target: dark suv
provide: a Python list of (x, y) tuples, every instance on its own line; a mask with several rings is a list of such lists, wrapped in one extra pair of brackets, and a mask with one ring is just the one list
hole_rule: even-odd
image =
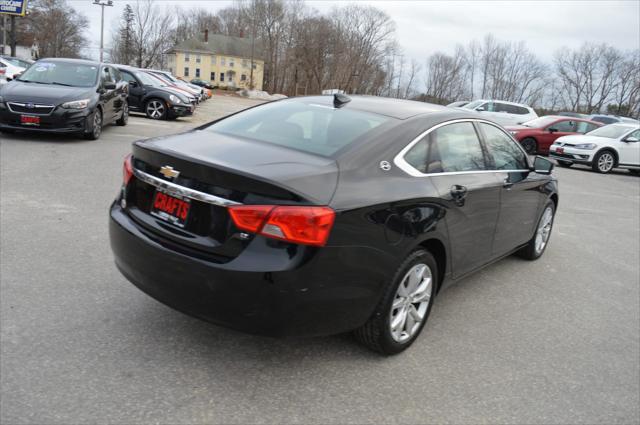
[(117, 69), (109, 65), (85, 60), (56, 58), (39, 60), (17, 78), (7, 84), (0, 86), (0, 131), (11, 132), (16, 130), (61, 133), (78, 133), (91, 140), (99, 139), (104, 125), (114, 122), (122, 126), (127, 125), (128, 115), (127, 97), (128, 93), (128, 86)]

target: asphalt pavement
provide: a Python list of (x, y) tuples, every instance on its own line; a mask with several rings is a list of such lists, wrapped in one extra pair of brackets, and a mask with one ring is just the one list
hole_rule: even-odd
[(0, 424), (274, 423), (603, 423), (640, 423), (640, 179), (623, 171), (601, 176), (582, 167), (555, 170), (560, 182), (560, 205), (551, 241), (543, 258), (533, 263), (510, 256), (440, 293), (426, 327), (418, 341), (402, 355), (384, 358), (356, 344), (349, 336), (299, 339), (274, 339), (248, 335), (221, 328), (184, 315), (157, 302), (133, 287), (115, 268), (108, 240), (107, 211), (121, 184), (122, 158), (129, 152), (132, 140), (177, 132), (256, 103), (248, 100), (219, 97), (204, 103), (193, 118), (161, 123), (134, 116), (127, 127), (106, 127), (99, 141), (18, 134), (0, 136)]

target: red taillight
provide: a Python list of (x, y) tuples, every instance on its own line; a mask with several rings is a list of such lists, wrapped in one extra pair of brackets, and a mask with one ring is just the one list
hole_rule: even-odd
[(236, 226), (243, 230), (294, 243), (317, 246), (325, 246), (335, 219), (335, 213), (330, 207), (304, 206), (270, 206), (260, 205), (252, 206), (244, 205), (229, 207), (230, 214)]
[(132, 155), (130, 154), (125, 157), (123, 167), (123, 184), (125, 187), (133, 176)]
[(255, 233), (259, 232), (263, 225), (266, 217), (274, 207), (272, 206), (246, 206), (241, 206), (229, 207), (229, 212), (235, 224), (239, 229)]

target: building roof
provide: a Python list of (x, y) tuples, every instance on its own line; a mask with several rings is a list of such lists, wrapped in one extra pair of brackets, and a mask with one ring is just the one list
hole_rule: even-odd
[[(223, 35), (221, 34), (209, 34), (207, 43), (200, 37), (189, 39), (175, 45), (169, 52), (176, 52), (174, 51), (216, 54), (246, 58), (251, 58), (251, 39)], [(254, 59), (263, 60), (263, 50), (260, 42), (257, 39), (254, 44)]]

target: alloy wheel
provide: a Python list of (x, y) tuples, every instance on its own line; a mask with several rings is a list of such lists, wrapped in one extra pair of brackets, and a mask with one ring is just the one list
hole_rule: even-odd
[(164, 105), (161, 101), (155, 100), (153, 100), (148, 103), (146, 112), (151, 118), (156, 119), (160, 119), (164, 114), (165, 109)]
[(550, 236), (553, 220), (553, 210), (551, 206), (547, 206), (543, 213), (539, 223), (538, 228), (536, 232), (535, 247), (536, 253), (539, 254), (543, 251), (547, 243)]
[(411, 339), (419, 330), (425, 318), (433, 290), (433, 278), (431, 270), (425, 263), (420, 263), (413, 266), (404, 276), (398, 287), (392, 303), (389, 322), (389, 326), (392, 338), (397, 342), (403, 343)]
[(605, 173), (610, 171), (613, 167), (614, 163), (614, 159), (612, 155), (612, 154), (605, 152), (599, 156), (598, 161), (598, 168), (600, 171)]
[(102, 128), (102, 113), (98, 110), (95, 111), (93, 122), (93, 135), (96, 139), (100, 136)]

